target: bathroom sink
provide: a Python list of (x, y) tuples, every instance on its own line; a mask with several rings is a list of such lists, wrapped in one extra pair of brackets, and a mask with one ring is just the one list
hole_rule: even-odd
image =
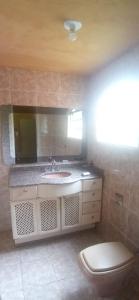
[(42, 174), (41, 177), (51, 179), (55, 179), (68, 177), (72, 174), (69, 172), (59, 171), (61, 172), (57, 172), (45, 173)]

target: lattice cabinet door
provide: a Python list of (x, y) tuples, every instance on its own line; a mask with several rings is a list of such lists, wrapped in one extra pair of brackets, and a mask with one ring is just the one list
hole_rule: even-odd
[(47, 232), (49, 234), (51, 233), (60, 231), (60, 198), (52, 199), (39, 198), (38, 201), (38, 228), (39, 232), (44, 233), (45, 233), (45, 236)]
[(80, 225), (81, 221), (81, 198), (80, 193), (75, 193), (77, 194), (71, 194), (73, 195), (66, 196), (62, 198), (62, 204), (61, 208), (62, 212), (62, 229), (65, 229), (77, 227)]
[(27, 237), (34, 235), (37, 233), (37, 220), (36, 216), (37, 214), (36, 199), (32, 200), (19, 201), (11, 202), (11, 211), (12, 223), (13, 235), (14, 239), (20, 238)]

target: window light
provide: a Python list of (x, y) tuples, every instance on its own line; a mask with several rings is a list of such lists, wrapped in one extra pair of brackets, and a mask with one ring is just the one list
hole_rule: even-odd
[(139, 143), (139, 81), (121, 81), (105, 90), (97, 104), (96, 113), (96, 136), (98, 141), (100, 142), (119, 145), (123, 145), (128, 146), (137, 147)]
[(82, 139), (83, 124), (82, 115), (82, 111), (72, 111), (68, 116), (68, 124), (67, 137), (69, 138)]

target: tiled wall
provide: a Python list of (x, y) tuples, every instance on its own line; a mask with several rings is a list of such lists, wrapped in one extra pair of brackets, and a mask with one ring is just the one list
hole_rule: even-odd
[(86, 81), (85, 77), (67, 74), (56, 73), (48, 72), (39, 72), (9, 68), (0, 69), (0, 104), (26, 105), (54, 107), (82, 107), (85, 102), (85, 96), (84, 96)]
[[(95, 78), (91, 77), (90, 100), (90, 118), (89, 123), (88, 146), (88, 158), (94, 161), (95, 164), (104, 170), (105, 174), (103, 198), (103, 223), (107, 225), (107, 229), (112, 225), (123, 239), (130, 241), (139, 248), (139, 149), (131, 148), (122, 148), (114, 146), (106, 145), (96, 142), (95, 133), (94, 116), (95, 106), (99, 97), (100, 97), (103, 90), (116, 81), (123, 79), (125, 80), (130, 78), (139, 80), (139, 46), (136, 49), (122, 57), (99, 73)], [(123, 206), (118, 205), (115, 201), (115, 193), (123, 194)]]
[[(66, 74), (56, 73), (39, 72), (9, 68), (0, 68), (0, 105), (4, 104), (23, 105), (28, 105), (50, 107), (76, 107), (76, 108), (85, 106), (86, 96), (86, 85), (87, 81), (85, 77)], [(11, 228), (10, 213), (9, 199), (8, 178), (9, 168), (3, 164), (2, 155), (2, 147), (0, 147), (0, 232)], [(1, 117), (0, 119), (0, 125), (1, 123)]]

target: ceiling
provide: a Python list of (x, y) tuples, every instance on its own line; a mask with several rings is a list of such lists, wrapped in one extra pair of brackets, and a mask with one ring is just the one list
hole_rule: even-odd
[[(114, 59), (125, 51), (139, 42), (139, 0), (48, 0), (0, 0), (0, 66), (9, 66), (34, 69), (35, 70), (58, 71), (62, 72), (83, 73), (95, 72), (107, 63)], [(75, 42), (70, 42), (67, 37), (67, 32), (64, 30), (63, 23), (65, 19), (75, 19), (83, 22), (83, 27), (78, 35), (78, 40)]]

